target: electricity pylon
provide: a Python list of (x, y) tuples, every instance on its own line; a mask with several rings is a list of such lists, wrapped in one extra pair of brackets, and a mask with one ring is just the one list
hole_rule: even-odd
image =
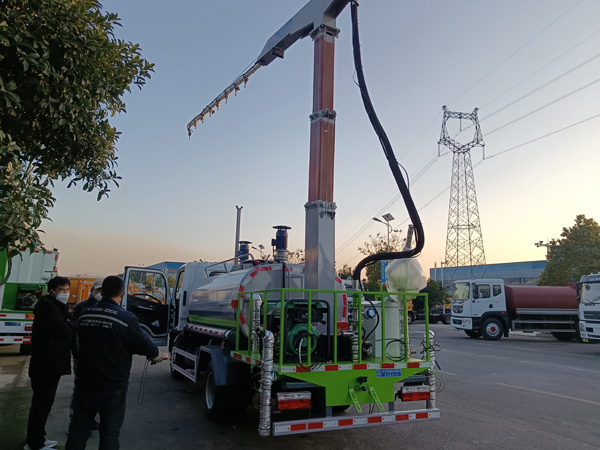
[[(440, 139), (438, 143), (438, 154), (441, 146), (445, 146), (453, 152), (452, 176), (448, 220), (445, 260), (444, 265), (449, 268), (447, 280), (455, 279), (457, 267), (471, 266), (471, 278), (473, 274), (473, 265), (485, 265), (485, 256), (471, 159), (470, 150), (478, 145), (484, 149), (484, 144), (477, 115), (477, 107), (470, 113), (450, 112), (445, 105), (443, 109), (444, 114)], [(459, 131), (463, 131), (462, 120), (472, 122), (464, 129), (474, 127), (474, 138), (469, 142), (462, 144), (451, 138), (446, 127), (448, 119), (460, 119)]]

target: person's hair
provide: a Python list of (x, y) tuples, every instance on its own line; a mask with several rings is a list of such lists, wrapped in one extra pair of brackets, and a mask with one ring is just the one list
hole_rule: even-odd
[(71, 284), (69, 279), (65, 277), (58, 276), (49, 280), (48, 285), (48, 290), (56, 291), (54, 290), (60, 286), (62, 286), (66, 285), (70, 287)]
[(102, 283), (102, 289), (103, 297), (113, 298), (119, 295), (123, 292), (124, 288), (124, 282), (120, 277), (116, 276), (107, 276)]

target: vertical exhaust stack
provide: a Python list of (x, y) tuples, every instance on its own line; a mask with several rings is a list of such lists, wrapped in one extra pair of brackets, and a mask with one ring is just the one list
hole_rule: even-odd
[(272, 227), (277, 230), (276, 234), (276, 238), (272, 240), (271, 244), (274, 248), (274, 253), (273, 251), (275, 261), (282, 263), (286, 263), (288, 258), (288, 251), (287, 247), (288, 243), (288, 234), (287, 230), (291, 229), (291, 227), (281, 225)]
[(239, 241), (240, 237), (241, 221), (241, 211), (243, 207), (244, 206), (238, 206), (236, 205), (237, 214), (236, 227), (235, 245), (234, 252), (234, 258), (235, 256), (234, 264), (238, 264), (239, 263), (238, 258), (237, 258), (240, 251), (239, 246), (240, 242)]

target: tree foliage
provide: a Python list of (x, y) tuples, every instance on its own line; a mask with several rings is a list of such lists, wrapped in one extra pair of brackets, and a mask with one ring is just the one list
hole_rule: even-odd
[(582, 275), (593, 273), (600, 271), (600, 226), (594, 219), (585, 217), (585, 215), (577, 215), (575, 219), (575, 225), (569, 228), (563, 228), (560, 239), (552, 239), (548, 244), (547, 263), (537, 285), (552, 285), (559, 286), (569, 284), (579, 280)]
[(338, 276), (342, 279), (346, 279), (350, 278), (351, 279), (353, 275), (354, 269), (350, 266), (348, 264), (344, 264), (341, 268), (337, 270), (337, 272)]
[[(380, 291), (382, 287), (381, 280), (381, 261), (367, 265), (365, 269), (366, 273), (366, 277), (362, 281), (364, 289), (368, 291)], [(359, 247), (358, 251), (367, 256), (375, 254), (387, 252), (387, 231), (386, 234), (377, 233), (375, 236), (369, 235), (369, 241), (365, 242), (363, 247)], [(389, 251), (394, 252), (402, 251), (404, 244), (404, 240), (401, 234), (401, 230), (394, 230), (390, 232), (389, 241)]]
[(139, 45), (117, 39), (113, 28), (120, 26), (117, 14), (102, 11), (100, 2), (93, 0), (4, 0), (0, 12), (0, 205), (0, 249), (32, 248), (39, 241), (38, 228), (55, 202), (51, 190), (56, 180), (69, 180), (69, 186), (80, 182), (84, 191), (97, 191), (97, 200), (107, 195), (112, 184), (118, 185), (116, 145), (120, 133), (109, 124), (109, 118), (125, 110), (124, 96), (132, 84), (141, 88), (149, 77), (154, 65), (142, 58)]
[[(428, 279), (427, 286), (420, 291), (420, 293), (428, 293), (428, 301), (429, 309), (433, 308), (435, 304), (436, 305), (446, 305), (449, 300), (448, 296), (448, 292), (443, 286), (441, 282), (433, 281), (435, 280)], [(413, 310), (419, 310), (424, 309), (424, 297), (418, 297), (413, 300)]]

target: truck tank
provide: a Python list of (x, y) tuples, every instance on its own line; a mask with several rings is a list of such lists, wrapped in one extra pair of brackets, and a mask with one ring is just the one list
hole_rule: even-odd
[[(191, 294), (188, 312), (188, 318), (190, 322), (219, 327), (236, 328), (236, 310), (234, 306), (238, 300), (238, 294), (244, 292), (263, 291), (271, 289), (304, 289), (304, 264), (268, 263), (249, 261), (242, 264), (242, 269), (206, 278)], [(337, 321), (347, 321), (347, 295), (338, 295), (337, 316)], [(268, 311), (279, 309), (281, 300), (279, 293), (268, 293)], [(241, 311), (242, 332), (247, 335), (248, 311), (248, 305), (243, 303)], [(289, 292), (285, 302), (305, 300), (306, 293), (301, 292)], [(345, 290), (341, 279), (336, 276), (334, 290), (339, 291)], [(318, 303), (319, 299), (314, 297), (313, 301)], [(246, 296), (242, 296), (242, 302), (244, 302)]]
[(577, 309), (578, 305), (575, 288), (569, 287), (547, 286), (505, 286), (507, 309), (512, 314), (517, 308), (552, 309)]

